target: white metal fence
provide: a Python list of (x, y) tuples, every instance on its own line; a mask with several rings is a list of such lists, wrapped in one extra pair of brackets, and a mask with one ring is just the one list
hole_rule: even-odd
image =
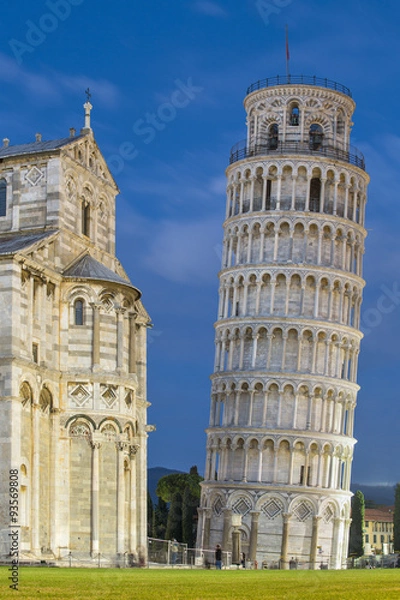
[[(148, 562), (150, 566), (155, 565), (175, 567), (215, 568), (215, 550), (205, 549), (188, 548), (187, 544), (180, 543), (173, 540), (163, 540), (152, 538), (148, 538)], [(229, 568), (231, 565), (231, 552), (222, 552), (222, 562), (223, 568)]]

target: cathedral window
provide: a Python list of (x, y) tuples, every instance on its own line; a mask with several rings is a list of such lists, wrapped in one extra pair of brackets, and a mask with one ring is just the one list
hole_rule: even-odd
[(6, 199), (7, 193), (7, 185), (5, 179), (1, 179), (0, 182), (0, 217), (6, 216), (6, 211), (7, 207), (6, 203), (7, 197)]
[(90, 236), (90, 205), (88, 202), (84, 201), (82, 203), (82, 234), (88, 237)]
[(84, 325), (84, 304), (83, 300), (79, 299), (77, 299), (74, 304), (74, 319), (75, 325), (81, 326)]
[(32, 359), (34, 363), (38, 364), (39, 362), (39, 347), (38, 343), (32, 343)]
[(279, 130), (278, 125), (275, 123), (269, 127), (268, 134), (268, 148), (271, 150), (275, 150), (278, 148), (279, 136)]
[(321, 187), (321, 180), (318, 178), (312, 178), (310, 184), (309, 210), (312, 212), (319, 212), (320, 201)]
[(311, 125), (309, 134), (310, 138), (310, 149), (313, 150), (317, 150), (321, 148), (323, 140), (323, 132), (322, 127), (318, 124), (315, 123)]

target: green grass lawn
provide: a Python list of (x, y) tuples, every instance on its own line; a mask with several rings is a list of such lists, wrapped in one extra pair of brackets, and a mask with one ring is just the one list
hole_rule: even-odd
[(3, 566), (0, 570), (0, 599), (11, 598), (65, 600), (82, 600), (88, 598), (92, 600), (114, 599), (121, 600), (205, 600), (213, 599), (246, 600), (272, 599), (277, 600), (328, 600), (333, 599), (348, 600), (352, 599), (371, 600), (400, 599), (400, 569), (336, 571), (214, 571), (181, 570), (131, 569), (121, 570), (115, 569), (39, 568), (21, 567), (19, 573), (19, 592), (9, 589), (8, 570)]

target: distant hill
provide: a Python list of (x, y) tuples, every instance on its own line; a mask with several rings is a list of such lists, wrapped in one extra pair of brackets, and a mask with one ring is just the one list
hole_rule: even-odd
[(176, 470), (172, 470), (167, 468), (161, 467), (154, 467), (148, 469), (148, 489), (150, 493), (153, 503), (158, 503), (158, 498), (156, 494), (156, 490), (159, 479), (167, 475), (175, 473), (182, 473), (182, 471)]
[(373, 502), (379, 505), (394, 505), (394, 500), (395, 486), (388, 485), (376, 486), (353, 483), (351, 486), (351, 490), (354, 494), (358, 489), (363, 493), (366, 501), (368, 500)]

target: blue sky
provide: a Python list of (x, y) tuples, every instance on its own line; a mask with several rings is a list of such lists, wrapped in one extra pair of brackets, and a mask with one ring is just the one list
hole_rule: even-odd
[(117, 253), (134, 284), (142, 290), (144, 302), (155, 325), (149, 336), (149, 422), (158, 426), (149, 439), (149, 465), (187, 470), (196, 463), (203, 472), (205, 453), (205, 428), (208, 422), (210, 383), (214, 357), (214, 333), (225, 199), (225, 171), (231, 146), (245, 137), (244, 96), (248, 85), (261, 78), (285, 73), (285, 23), (289, 25), (291, 73), (327, 77), (350, 87), (357, 103), (351, 142), (364, 152), (371, 179), (367, 209), (367, 244), (363, 271), (367, 280), (363, 308), (364, 337), (359, 364), (359, 392), (355, 431), (357, 439), (352, 480), (368, 484), (400, 481), (399, 465), (400, 279), (399, 221), (400, 113), (399, 97), (400, 5), (394, 0), (310, 0), (228, 0), (207, 1), (185, 0), (117, 0), (113, 3), (100, 0), (19, 0), (2, 10), (0, 58), (0, 133), (14, 144), (32, 141), (37, 131), (46, 139), (68, 136), (69, 127), (83, 127), (84, 90), (89, 86), (92, 93), (92, 124), (97, 142), (112, 169), (121, 191), (117, 201)]

